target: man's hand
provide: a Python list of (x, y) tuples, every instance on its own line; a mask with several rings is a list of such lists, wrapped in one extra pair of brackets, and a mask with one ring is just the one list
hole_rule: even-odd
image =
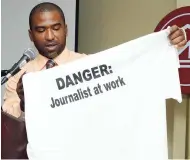
[(175, 25), (171, 27), (170, 30), (171, 31), (169, 35), (169, 37), (171, 44), (176, 46), (176, 48), (180, 48), (186, 45), (187, 42), (184, 31), (182, 30), (184, 29), (179, 28), (179, 27)]
[(25, 106), (24, 99), (24, 92), (23, 87), (22, 78), (25, 73), (20, 77), (20, 78), (17, 84), (17, 88), (16, 91), (20, 99), (20, 106), (22, 111), (24, 111), (24, 104)]
[(10, 101), (5, 101), (5, 102), (2, 107), (2, 108), (4, 112), (9, 114), (13, 116), (18, 118), (21, 117), (22, 113), (23, 110), (24, 112), (24, 93), (23, 89), (22, 78), (25, 73), (20, 77), (20, 78), (17, 84), (16, 92), (17, 92), (19, 99), (20, 97), (20, 102), (19, 100), (12, 102), (14, 101), (8, 100)]

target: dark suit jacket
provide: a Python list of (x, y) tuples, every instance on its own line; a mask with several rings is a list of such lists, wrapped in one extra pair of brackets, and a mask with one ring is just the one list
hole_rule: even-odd
[(28, 159), (28, 157), (26, 151), (26, 147), (28, 142), (27, 137), (26, 131), (25, 122), (23, 118), (16, 118), (2, 111), (1, 112), (1, 158), (4, 159)]

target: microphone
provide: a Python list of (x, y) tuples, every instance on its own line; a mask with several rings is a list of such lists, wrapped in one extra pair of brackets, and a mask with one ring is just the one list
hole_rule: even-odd
[(7, 70), (1, 70), (1, 77), (2, 77), (7, 75), (9, 71)]
[(18, 62), (14, 64), (10, 70), (9, 70), (7, 75), (4, 77), (3, 78), (1, 81), (1, 85), (8, 81), (8, 79), (12, 76), (13, 76), (18, 73), (25, 64), (34, 59), (36, 55), (34, 51), (31, 49), (29, 48), (25, 50), (23, 54), (23, 55)]

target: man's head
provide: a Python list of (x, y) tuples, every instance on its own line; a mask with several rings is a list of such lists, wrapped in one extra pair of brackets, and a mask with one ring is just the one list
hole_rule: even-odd
[(33, 41), (35, 46), (41, 55), (42, 55), (48, 58), (54, 58), (60, 54), (64, 49), (66, 45), (67, 27), (65, 23), (65, 19), (64, 14), (60, 7), (52, 3), (48, 2), (44, 2), (39, 4), (33, 8), (30, 14), (29, 21), (30, 28), (29, 30), (29, 34), (31, 41)]

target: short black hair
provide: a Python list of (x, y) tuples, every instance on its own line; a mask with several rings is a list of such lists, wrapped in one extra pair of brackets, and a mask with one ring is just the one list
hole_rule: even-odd
[(43, 2), (39, 4), (34, 7), (31, 11), (29, 17), (29, 22), (30, 30), (32, 30), (32, 19), (33, 15), (37, 12), (41, 12), (54, 11), (58, 11), (60, 14), (62, 18), (64, 23), (65, 23), (65, 17), (63, 12), (61, 8), (57, 5), (53, 3), (49, 2)]

